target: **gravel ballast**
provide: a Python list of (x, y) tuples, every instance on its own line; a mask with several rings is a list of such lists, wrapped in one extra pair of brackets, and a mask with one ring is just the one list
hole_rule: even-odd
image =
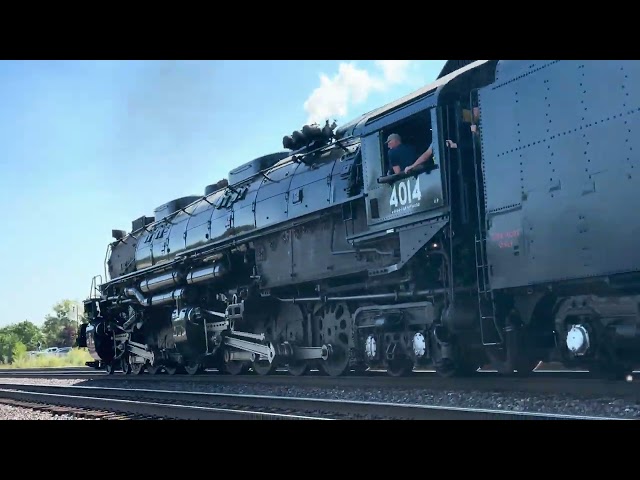
[(86, 420), (86, 418), (81, 418), (68, 415), (62, 415), (34, 410), (28, 408), (18, 407), (10, 405), (0, 404), (0, 420)]
[(222, 384), (198, 382), (144, 381), (109, 381), (73, 379), (32, 379), (26, 378), (14, 379), (2, 378), (0, 382), (16, 384), (72, 386), (72, 385), (134, 389), (164, 390), (278, 396), (344, 400), (368, 401), (503, 410), (511, 411), (577, 415), (600, 417), (640, 419), (640, 403), (631, 400), (605, 397), (584, 399), (565, 394), (534, 394), (526, 392), (454, 391), (436, 391), (425, 389), (334, 387), (313, 387), (307, 386), (244, 384), (240, 383)]

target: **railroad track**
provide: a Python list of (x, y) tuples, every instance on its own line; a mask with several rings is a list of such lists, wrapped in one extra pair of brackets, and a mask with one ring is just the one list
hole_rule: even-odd
[(364, 375), (337, 377), (339, 378), (316, 375), (293, 377), (286, 373), (278, 373), (267, 376), (260, 376), (253, 374), (233, 376), (212, 372), (192, 376), (159, 374), (127, 375), (120, 373), (112, 375), (90, 369), (75, 371), (71, 369), (54, 371), (49, 369), (36, 371), (0, 370), (0, 379), (55, 379), (80, 380), (86, 385), (96, 384), (103, 385), (107, 382), (116, 386), (125, 382), (128, 386), (156, 384), (187, 385), (201, 384), (222, 385), (256, 385), (328, 388), (340, 388), (451, 391), (485, 391), (509, 393), (517, 392), (525, 394), (553, 394), (564, 393), (583, 398), (595, 398), (605, 396), (636, 401), (640, 400), (640, 382), (607, 381), (591, 378), (586, 374), (575, 372), (535, 372), (530, 376), (525, 378), (503, 377), (491, 372), (479, 372), (475, 377), (452, 379), (442, 378), (434, 373), (424, 372), (415, 372), (412, 376), (400, 378), (389, 377), (383, 372), (368, 372)]
[(167, 395), (148, 393), (141, 396), (138, 390), (130, 390), (126, 393), (101, 395), (97, 390), (90, 391), (78, 389), (89, 387), (51, 387), (45, 392), (40, 386), (26, 385), (3, 385), (0, 389), (0, 403), (54, 413), (63, 413), (69, 415), (106, 419), (165, 419), (190, 420), (329, 420), (321, 416), (307, 416), (281, 412), (256, 411), (251, 409), (215, 407), (208, 405), (196, 405), (194, 401), (186, 404), (168, 400)]
[[(74, 374), (87, 373), (87, 374), (99, 372), (105, 374), (106, 372), (85, 366), (70, 366), (68, 367), (48, 367), (32, 368), (10, 369), (0, 369), (0, 373), (24, 373), (28, 374), (37, 373), (48, 373), (55, 374), (70, 373)], [(533, 373), (537, 375), (544, 374), (550, 374), (557, 375), (559, 374), (584, 376), (589, 371), (577, 369), (566, 369), (561, 364), (553, 363), (544, 364), (542, 362)], [(370, 374), (379, 375), (386, 374), (386, 370), (368, 370), (365, 374)], [(435, 374), (435, 370), (426, 368), (415, 370), (415, 372), (422, 373), (431, 373)], [(486, 374), (495, 374), (495, 370), (483, 368), (479, 373)], [(213, 368), (206, 371), (210, 373), (218, 373), (217, 369)], [(311, 370), (317, 374), (319, 370)], [(123, 373), (118, 371), (115, 375)], [(639, 374), (640, 370), (634, 373)]]
[(8, 405), (21, 408), (44, 412), (56, 415), (65, 415), (77, 418), (81, 418), (99, 420), (119, 420), (142, 419), (152, 419), (155, 418), (142, 415), (116, 413), (106, 410), (99, 410), (88, 408), (83, 408), (67, 406), (62, 406), (32, 401), (17, 400), (12, 398), (0, 398), (0, 404)]
[(210, 393), (144, 389), (130, 389), (103, 387), (0, 384), (0, 403), (15, 402), (43, 405), (47, 408), (63, 407), (94, 412), (112, 412), (115, 418), (148, 418), (183, 419), (294, 419), (302, 420), (373, 419), (434, 420), (485, 420), (489, 419), (512, 420), (617, 420), (618, 418), (597, 417), (452, 407), (408, 404), (338, 400), (277, 396)]
[[(85, 367), (73, 367), (67, 368), (5, 369), (0, 369), (0, 378), (12, 377), (17, 378), (103, 378), (122, 378), (126, 375), (122, 371), (117, 371), (110, 375), (106, 371)], [(441, 378), (434, 370), (416, 370), (407, 377), (389, 377), (385, 370), (369, 370), (362, 373), (355, 374), (355, 372), (338, 378), (391, 378), (395, 381), (400, 381), (407, 378)], [(574, 370), (560, 370), (545, 369), (532, 372), (529, 377), (520, 378), (549, 378), (588, 379), (593, 378), (588, 371)], [(180, 381), (185, 378), (189, 381), (206, 381), (213, 377), (218, 378), (222, 377), (229, 378), (228, 374), (213, 368), (195, 375), (187, 375), (186, 373), (171, 375), (172, 380)], [(271, 378), (292, 377), (286, 370), (281, 369), (275, 371), (267, 377), (259, 376), (252, 372), (245, 374), (231, 376), (237, 378)], [(506, 378), (493, 370), (479, 370), (473, 378)], [(145, 372), (140, 375), (127, 374), (126, 379), (141, 378), (148, 379), (152, 377), (167, 377), (166, 373), (161, 369), (155, 376)], [(292, 378), (328, 378), (317, 370), (312, 370), (304, 376)], [(634, 375), (640, 374), (638, 370)]]

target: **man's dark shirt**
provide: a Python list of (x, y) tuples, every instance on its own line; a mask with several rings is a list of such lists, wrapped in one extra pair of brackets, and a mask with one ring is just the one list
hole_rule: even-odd
[(390, 149), (388, 154), (390, 170), (392, 170), (394, 166), (399, 166), (402, 173), (407, 166), (411, 165), (417, 160), (418, 156), (414, 147), (406, 144), (399, 144), (396, 148)]

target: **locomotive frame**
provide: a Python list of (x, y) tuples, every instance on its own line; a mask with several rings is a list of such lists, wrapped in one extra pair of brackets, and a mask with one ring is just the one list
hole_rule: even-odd
[[(638, 360), (638, 257), (630, 240), (638, 229), (625, 199), (636, 183), (631, 121), (640, 109), (640, 92), (632, 81), (640, 75), (638, 62), (522, 61), (470, 61), (420, 90), (362, 116), (336, 130), (336, 125), (307, 126), (282, 140), (286, 151), (266, 155), (233, 169), (226, 180), (207, 187), (204, 194), (177, 199), (134, 221), (130, 233), (115, 229), (105, 262), (105, 281), (95, 276), (84, 309), (89, 322), (81, 326), (77, 345), (90, 348), (94, 367), (133, 373), (167, 371), (194, 374), (212, 366), (234, 375), (250, 370), (267, 375), (280, 366), (299, 376), (316, 367), (330, 376), (382, 366), (392, 376), (408, 374), (414, 367), (432, 365), (442, 376), (467, 375), (488, 364), (505, 374), (528, 374), (542, 361), (556, 361), (616, 376), (632, 370)], [(433, 141), (433, 160), (410, 174), (388, 174), (383, 141), (391, 132), (424, 150)], [(608, 243), (607, 259), (598, 260), (594, 250)], [(629, 238), (611, 237), (612, 229), (625, 231)], [(603, 162), (605, 155), (612, 155), (613, 169)], [(612, 148), (606, 137), (621, 140)], [(609, 99), (597, 94), (612, 91)]]

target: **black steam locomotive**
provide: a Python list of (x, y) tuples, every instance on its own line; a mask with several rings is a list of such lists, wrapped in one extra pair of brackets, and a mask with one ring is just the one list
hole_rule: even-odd
[[(263, 376), (281, 367), (298, 376), (315, 367), (332, 376), (381, 366), (394, 376), (406, 374), (417, 366), (433, 366), (443, 376), (466, 375), (487, 364), (507, 374), (527, 374), (542, 361), (557, 361), (610, 375), (624, 374), (634, 367), (639, 354), (640, 250), (633, 246), (640, 226), (634, 215), (640, 176), (640, 145), (636, 145), (632, 129), (640, 116), (640, 61), (462, 61), (426, 87), (343, 125), (308, 125), (283, 139), (284, 152), (266, 155), (232, 170), (227, 179), (207, 187), (204, 194), (171, 201), (133, 222), (131, 233), (114, 229), (105, 269), (106, 280), (96, 276), (84, 308), (89, 322), (81, 326), (77, 345), (89, 348), (97, 367), (129, 373), (185, 371), (191, 375), (211, 366), (234, 375), (251, 370)], [(400, 135), (404, 143), (433, 155), (409, 172), (391, 170), (385, 141), (392, 132)]]

